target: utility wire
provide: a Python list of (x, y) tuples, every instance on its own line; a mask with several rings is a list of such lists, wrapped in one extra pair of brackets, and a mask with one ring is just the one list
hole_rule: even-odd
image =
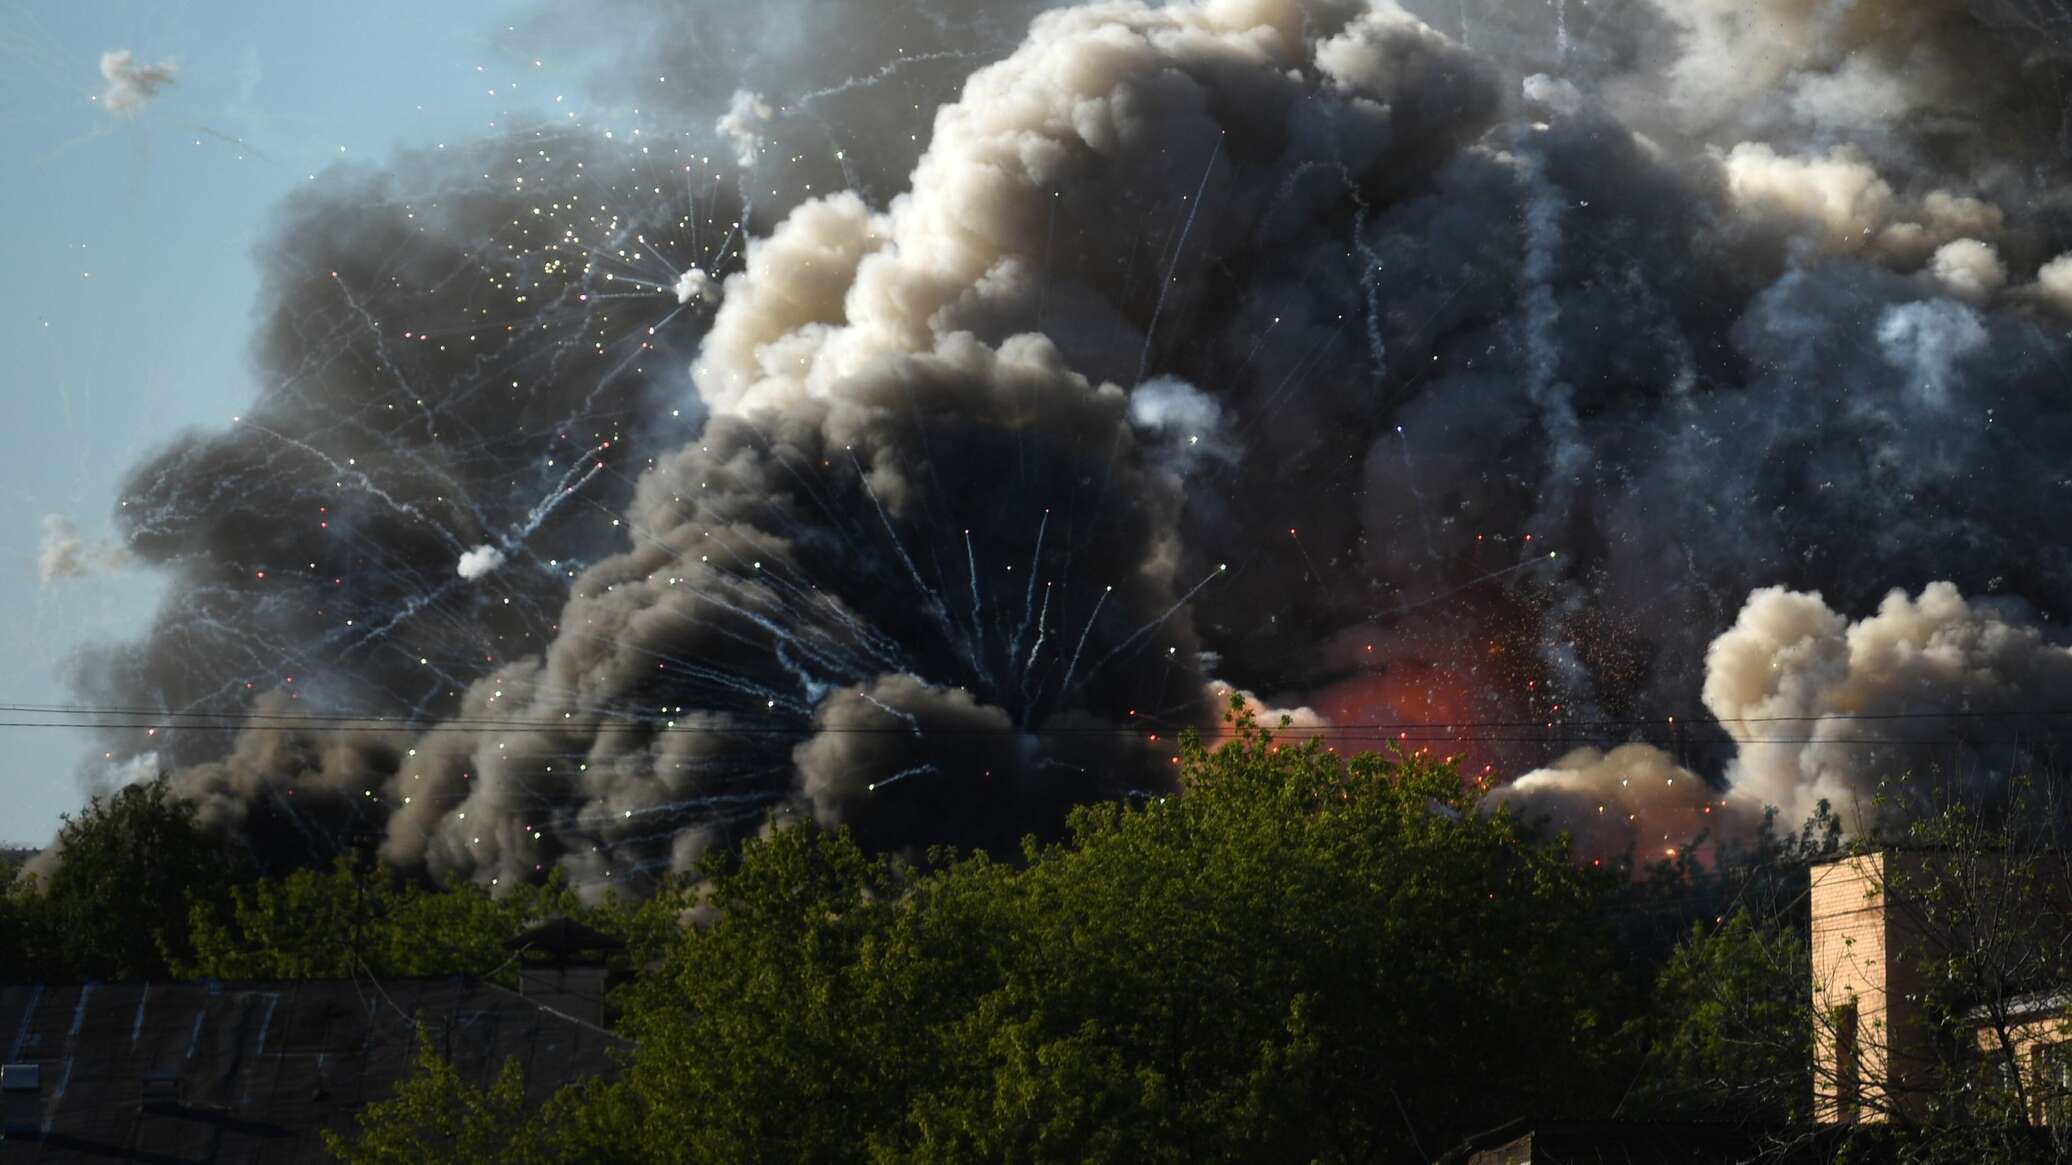
[[(586, 729), (596, 720), (637, 720), (654, 732), (742, 736), (799, 734), (797, 725), (672, 723), (668, 712), (645, 712), (634, 709), (587, 711), (584, 720), (459, 717), (426, 722), (379, 716), (315, 713), (254, 713), (187, 712), (91, 705), (37, 705), (0, 703), (0, 711), (44, 719), (0, 720), (0, 728), (130, 728), (203, 731), (447, 732), (497, 730), (564, 731)], [(1308, 725), (1262, 726), (1279, 737), (1375, 735), (1446, 733), (1443, 737), (1413, 736), (1409, 738), (1538, 741), (1557, 736), (1630, 729), (1674, 730), (1680, 722), (1719, 725), (1913, 722), (2072, 718), (2072, 708), (2030, 708), (1989, 711), (1964, 710), (1873, 713), (1838, 712), (1788, 716), (1679, 719), (1674, 716), (1584, 719), (1371, 721)], [(1155, 724), (1119, 725), (1064, 728), (1035, 728), (958, 726), (923, 729), (930, 735), (1075, 736), (1143, 736)], [(1749, 738), (1724, 742), (1685, 740), (1687, 744), (1728, 743), (1909, 743), (1885, 738), (1806, 737)], [(815, 734), (912, 735), (912, 724), (893, 725), (828, 725), (811, 728)], [(1491, 735), (1490, 729), (1523, 730), (1513, 735)]]

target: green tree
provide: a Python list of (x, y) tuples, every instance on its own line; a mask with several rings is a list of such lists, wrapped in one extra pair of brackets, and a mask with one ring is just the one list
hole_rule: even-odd
[[(745, 847), (737, 863), (713, 862), (705, 907), (717, 917), (672, 949), (662, 970), (641, 983), (629, 1002), (625, 1031), (639, 1042), (627, 1083), (640, 1123), (638, 1141), (647, 1159), (768, 1161), (852, 1159), (866, 1132), (895, 1118), (909, 1069), (895, 1054), (903, 1035), (888, 1024), (886, 975), (911, 975), (914, 968), (894, 966), (904, 953), (887, 949), (897, 868), (866, 857), (846, 834), (801, 827), (781, 829)], [(918, 1028), (939, 1020), (939, 1015), (918, 1012), (907, 1019)]]
[[(1765, 847), (1763, 868), (1738, 886), (1754, 904), (1693, 930), (1660, 971), (1645, 1027), (1650, 1047), (1631, 1111), (1642, 1115), (1752, 1119), (1776, 1128), (1779, 1153), (1804, 1149), (1814, 1140), (1847, 1159), (1893, 1161), (1914, 1165), (2072, 1160), (2071, 1124), (2048, 1116), (2072, 1110), (2072, 1089), (2060, 1064), (2039, 1051), (2072, 1035), (2062, 1005), (2072, 990), (2072, 812), (2051, 786), (2015, 779), (1979, 805), (1952, 801), (1932, 808), (1913, 795), (1879, 800), (1853, 842), (1840, 846), (1833, 817), (1823, 811), (1795, 840)], [(1867, 896), (1891, 921), (1881, 956), (1906, 969), (1890, 1003), (1908, 1014), (1842, 1035), (1843, 1005), (1817, 1005), (1805, 916), (1779, 908), (1765, 892), (1790, 891), (1791, 902), (1803, 901), (1805, 862), (1823, 858), (1869, 858), (1862, 866)], [(1815, 1043), (1847, 1039), (1859, 1049), (1851, 1073), (1875, 1072), (1848, 1085), (1858, 1125), (1817, 1135), (1809, 1123), (1816, 1084), (1833, 1093), (1845, 1087), (1814, 1054)]]
[(1628, 1093), (1616, 1111), (1628, 1117), (1733, 1121), (1777, 1127), (1801, 1124), (1811, 1118), (1813, 1029), (1807, 896), (1811, 866), (1841, 852), (1841, 823), (1824, 800), (1796, 834), (1778, 832), (1773, 810), (1749, 841), (1722, 844), (1710, 868), (1679, 855), (1677, 864), (1656, 866), (1618, 905), (1646, 917), (1651, 927), (1680, 916), (1684, 930), (1664, 952), (1646, 952), (1642, 961), (1657, 968), (1642, 1007), (1624, 1034), (1627, 1044), (1643, 1052)]
[(1977, 804), (1954, 800), (1858, 847), (1896, 851), (1873, 888), (1895, 920), (1900, 953), (1918, 972), (1917, 1002), (1926, 1036), (1923, 1047), (1937, 1063), (1924, 1078), (1894, 1089), (1880, 1114), (1902, 1127), (1899, 1159), (1909, 1162), (2072, 1161), (2072, 1085), (2063, 1056), (2072, 1027), (2064, 1003), (2072, 994), (2072, 806), (2055, 785), (2021, 777)]
[(505, 1061), (498, 1075), (485, 1089), (471, 1086), (454, 1066), (439, 1056), (427, 1035), (420, 1028), (415, 1071), (398, 1083), (393, 1096), (369, 1104), (358, 1114), (359, 1136), (350, 1138), (326, 1129), (323, 1135), (328, 1151), (346, 1165), (476, 1165), (487, 1162), (524, 1165), (551, 1160), (552, 1146), (544, 1143), (526, 1101), (523, 1069), (515, 1059)]
[(1633, 1111), (1656, 1117), (1741, 1121), (1763, 1126), (1790, 1126), (1810, 1120), (1813, 1088), (1813, 1024), (1808, 1005), (1811, 996), (1810, 959), (1804, 934), (1789, 920), (1761, 920), (1751, 911), (1737, 910), (1721, 924), (1696, 923), (1656, 978), (1649, 1016), (1649, 1055), (1637, 1080)]
[(33, 970), (36, 960), (32, 947), (32, 919), (37, 915), (27, 889), (21, 882), (19, 862), (0, 858), (0, 968), (16, 969), (13, 973), (18, 975)]
[(626, 903), (585, 906), (558, 875), (539, 885), (518, 885), (497, 893), (468, 881), (432, 887), (387, 867), (359, 869), (348, 854), (323, 870), (304, 870), (234, 888), (225, 901), (197, 901), (190, 910), (191, 957), (176, 968), (184, 976), (235, 979), (339, 978), (362, 972), (400, 977), (491, 971), (509, 962), (505, 943), (543, 916), (577, 916), (608, 930), (620, 929), (615, 920), (636, 918), (638, 909)]
[(197, 824), (194, 804), (172, 798), (163, 778), (124, 787), (109, 796), (95, 796), (79, 815), (66, 817), (54, 845), (56, 865), (45, 874), (20, 876), (10, 892), (31, 973), (49, 977), (122, 978), (162, 977), (189, 955), (187, 904), (220, 901), (246, 867)]
[(1452, 768), (1418, 756), (1340, 758), (1318, 745), (1289, 749), (1239, 715), (1235, 742), (1215, 751), (1189, 740), (1179, 754), (1185, 795), (1079, 810), (1063, 844), (1027, 847), (1019, 865), (936, 855), (926, 869), (864, 856), (844, 833), (790, 825), (709, 866), (703, 889), (674, 903), (710, 918), (671, 945), (661, 967), (621, 1000), (636, 1047), (620, 1080), (563, 1100), (556, 1119), (586, 1128), (591, 1153), (637, 1161), (1424, 1161), (1465, 1134), (1524, 1112), (1598, 1111), (1611, 1102), (1602, 1061), (1619, 982), (1601, 912), (1609, 882), (1575, 867), (1563, 842), (1539, 837), (1506, 812), (1485, 813)]
[(1013, 881), (1019, 916), (1003, 933), (1001, 980), (944, 1044), (959, 1060), (947, 1086), (916, 1096), (906, 1128), (880, 1145), (879, 1159), (1045, 1161), (1425, 1160), (1463, 1135), (1522, 1113), (1601, 1107), (1595, 1068), (1618, 978), (1599, 913), (1608, 883), (1574, 867), (1564, 843), (1536, 838), (1507, 812), (1485, 813), (1454, 770), (1423, 757), (1367, 754), (1344, 761), (1318, 744), (1289, 749), (1240, 718), (1237, 741), (1213, 752), (1190, 740), (1180, 751), (1186, 794), (1137, 806), (1093, 806), (1075, 814), (1069, 843), (1039, 852)]

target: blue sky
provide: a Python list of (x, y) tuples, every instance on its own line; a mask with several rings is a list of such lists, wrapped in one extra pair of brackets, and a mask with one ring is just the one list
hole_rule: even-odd
[[(280, 197), (341, 161), (379, 162), (394, 148), (480, 135), (513, 112), (538, 111), (575, 85), (538, 46), (515, 49), (503, 32), (529, 4), (497, 0), (468, 4), (375, 0), (333, 5), (131, 0), (0, 0), (0, 152), (10, 172), (0, 186), (7, 278), (0, 282), (0, 338), (9, 378), (0, 392), (0, 563), (0, 703), (60, 704), (74, 701), (61, 679), (65, 659), (83, 643), (133, 636), (148, 623), (162, 584), (138, 570), (45, 585), (35, 569), (46, 515), (65, 515), (92, 541), (111, 534), (110, 513), (125, 469), (181, 428), (224, 424), (255, 392), (247, 354), (257, 283), (252, 254)], [(0, 841), (40, 843), (83, 798), (76, 775), (93, 742), (76, 730), (0, 727)], [(174, 62), (179, 79), (133, 115), (113, 115), (99, 105), (101, 53), (126, 47), (142, 62)], [(0, 712), (0, 722), (35, 718)]]

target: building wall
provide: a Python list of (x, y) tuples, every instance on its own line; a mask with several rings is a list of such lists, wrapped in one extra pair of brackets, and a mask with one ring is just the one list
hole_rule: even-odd
[[(1812, 999), (1815, 1017), (1815, 1118), (1821, 1122), (1884, 1121), (1900, 1114), (1921, 1116), (1934, 1066), (1918, 1009), (1908, 999), (1923, 987), (1918, 970), (1925, 942), (1891, 901), (1888, 888), (1921, 874), (1924, 855), (1888, 852), (1844, 858), (1813, 868), (1811, 882)], [(1841, 1017), (1847, 1008), (1854, 1010), (1856, 1102), (1848, 1103), (1848, 1060)]]
[(1976, 1051), (1984, 1065), (1997, 1066), (2010, 1051), (2023, 1081), (2028, 1110), (2023, 1116), (2031, 1122), (2051, 1126), (2063, 1124), (2072, 1113), (2072, 1096), (2056, 1068), (2047, 1061), (2046, 1049), (2053, 1049), (2058, 1056), (2072, 1055), (2072, 1017), (2068, 1017), (2061, 1004), (2055, 1004), (2047, 1013), (2011, 1024), (2006, 1031), (2004, 1046), (2000, 1030), (1989, 1024), (1980, 1026), (1975, 1033)]

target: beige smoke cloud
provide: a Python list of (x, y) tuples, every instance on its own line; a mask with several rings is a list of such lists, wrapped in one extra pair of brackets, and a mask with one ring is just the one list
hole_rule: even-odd
[(1671, 101), (1687, 128), (1705, 132), (1762, 118), (1787, 119), (1829, 135), (1875, 134), (1914, 114), (1959, 115), (1987, 108), (2015, 81), (2013, 68), (2066, 58), (2068, 48), (2046, 9), (2012, 0), (1656, 0), (1661, 13), (1682, 33), (1668, 78)]
[(67, 580), (83, 578), (122, 570), (133, 562), (133, 554), (127, 547), (107, 539), (89, 542), (71, 519), (54, 514), (44, 517), (44, 535), (37, 559), (37, 569), (40, 580), (47, 585)]
[(2035, 281), (2022, 289), (2023, 294), (2035, 301), (2063, 315), (2072, 316), (2072, 253), (2056, 256), (2038, 269)]
[(1661, 748), (1642, 743), (1629, 743), (1607, 750), (1579, 748), (1493, 792), (1493, 803), (1509, 804), (1528, 813), (1547, 812), (1573, 836), (1578, 858), (1600, 862), (1630, 854), (1644, 864), (1672, 857), (1698, 836), (1738, 833), (1752, 821), (1746, 801), (1719, 792)]
[(1686, 842), (1705, 827), (1716, 835), (1746, 830), (1773, 807), (1782, 826), (1793, 829), (1825, 800), (1851, 830), (1871, 824), (1881, 799), (1894, 811), (1956, 781), (2004, 775), (2012, 741), (2028, 723), (2035, 739), (2048, 738), (2048, 710), (2035, 706), (2043, 694), (2072, 690), (2072, 649), (2053, 642), (2016, 608), (1969, 601), (1949, 582), (1934, 582), (1915, 595), (1892, 590), (1873, 614), (1853, 622), (1815, 594), (1774, 587), (1752, 592), (1733, 626), (1713, 641), (1707, 657), (1704, 704), (1736, 745), (1723, 791), (1716, 791), (1658, 747), (1634, 742), (1609, 751), (1579, 750), (1499, 791), (1497, 799), (1550, 817), (1575, 833), (1583, 850), (1618, 854), (1632, 848), (1646, 859)]
[(2004, 281), (2004, 273), (1988, 288), (1980, 253), (1991, 256), (1990, 246), (1978, 240), (1992, 237), (2003, 228), (2003, 212), (1982, 200), (1944, 190), (1932, 190), (1915, 201), (1901, 197), (1861, 151), (1844, 146), (1822, 153), (1786, 154), (1762, 142), (1742, 142), (1719, 156), (1728, 194), (1742, 214), (1781, 219), (1802, 228), (1818, 250), (1829, 254), (1865, 256), (1911, 271), (1960, 241), (1967, 245), (1947, 263), (1970, 273), (1969, 286), (1991, 291)]
[(138, 61), (131, 50), (123, 49), (102, 53), (99, 69), (107, 85), (100, 98), (103, 107), (113, 113), (134, 113), (152, 100), (163, 88), (177, 80), (177, 70), (171, 62), (149, 64)]
[(1974, 739), (1997, 743), (2044, 713), (2036, 702), (2072, 683), (2072, 650), (2049, 641), (2040, 627), (2007, 606), (1969, 602), (1953, 584), (1936, 581), (1914, 596), (1894, 589), (1873, 615), (1852, 623), (1814, 595), (1770, 587), (1752, 594), (1734, 628), (1716, 640), (1708, 659), (1705, 703), (1741, 745), (1727, 776), (1736, 791), (1780, 808), (1787, 822), (1799, 820), (1823, 798), (1850, 814), (1869, 801), (1883, 781), (1926, 780), (1947, 762), (1950, 746)]

